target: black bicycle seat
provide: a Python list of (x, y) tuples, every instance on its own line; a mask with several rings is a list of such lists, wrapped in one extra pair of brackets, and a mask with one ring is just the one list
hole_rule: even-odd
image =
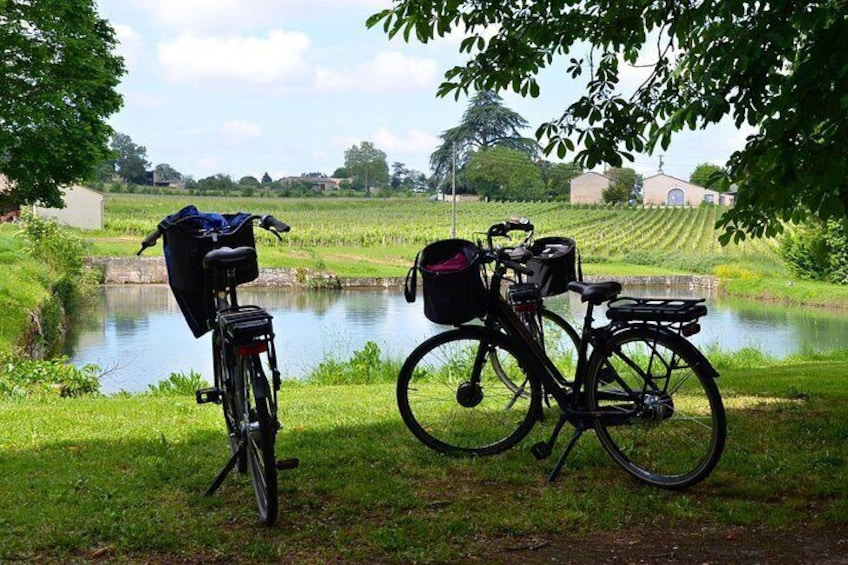
[(255, 248), (246, 246), (236, 247), (238, 248), (223, 247), (212, 250), (205, 255), (203, 261), (203, 268), (209, 270), (221, 265), (228, 265), (237, 264), (249, 260), (255, 260), (257, 256)]
[(615, 281), (594, 282), (576, 281), (571, 281), (568, 285), (568, 289), (581, 295), (582, 302), (589, 302), (595, 305), (599, 305), (607, 301), (614, 299), (621, 292), (622, 288), (621, 284)]

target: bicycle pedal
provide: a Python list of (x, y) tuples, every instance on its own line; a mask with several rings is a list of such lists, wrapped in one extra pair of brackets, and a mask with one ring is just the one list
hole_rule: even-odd
[(279, 470), (288, 470), (297, 468), (299, 465), (299, 458), (290, 458), (288, 459), (282, 459), (276, 461), (276, 468)]
[(552, 453), (551, 447), (545, 442), (541, 442), (534, 444), (531, 448), (531, 452), (537, 460), (541, 460), (545, 459), (551, 455)]
[(210, 388), (200, 389), (196, 391), (196, 400), (197, 404), (214, 403), (219, 405), (222, 401), (222, 396), (221, 391), (216, 388), (212, 387)]

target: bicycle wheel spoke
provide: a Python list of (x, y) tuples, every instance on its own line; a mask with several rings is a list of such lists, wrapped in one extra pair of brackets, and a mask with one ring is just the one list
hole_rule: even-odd
[[(724, 444), (725, 416), (720, 397), (711, 376), (700, 373), (692, 362), (695, 350), (681, 338), (642, 329), (625, 331), (615, 337), (609, 351), (615, 352), (605, 361), (595, 361), (587, 382), (590, 408), (607, 414), (596, 421), (596, 431), (601, 442), (616, 462), (638, 479), (657, 486), (680, 488), (702, 480), (716, 464)], [(616, 378), (610, 381), (600, 377), (601, 369), (606, 363), (613, 368)]]
[[(439, 451), (462, 451), (479, 454), (493, 453), (508, 448), (523, 437), (534, 423), (532, 415), (539, 402), (538, 384), (528, 380), (514, 356), (506, 346), (508, 338), (481, 328), (463, 328), (430, 339), (415, 350), (402, 368), (397, 389), (398, 405), (405, 423), (417, 438), (430, 447)], [(518, 393), (504, 382), (496, 369), (507, 373), (513, 383), (522, 383)]]

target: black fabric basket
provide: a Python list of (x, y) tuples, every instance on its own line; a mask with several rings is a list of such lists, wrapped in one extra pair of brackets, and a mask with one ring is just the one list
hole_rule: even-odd
[[(215, 247), (229, 247), (234, 248), (244, 246), (255, 248), (253, 225), (249, 214), (222, 215), (228, 224), (223, 233), (208, 231), (205, 214), (192, 214), (179, 217), (170, 216), (158, 224), (164, 238), (164, 251), (170, 287), (185, 319), (195, 337), (200, 337), (210, 330), (215, 317), (214, 291), (217, 285), (212, 273), (204, 269), (202, 262), (205, 255)], [(255, 259), (237, 267), (236, 282), (240, 284), (254, 280), (258, 277), (258, 264)], [(217, 244), (213, 239), (213, 234), (217, 239)]]
[[(407, 277), (405, 293), (408, 302), (415, 301), (416, 271), (420, 271), (422, 280), (425, 316), (434, 323), (449, 325), (459, 325), (484, 315), (486, 311), (486, 290), (481, 276), (479, 251), (476, 245), (470, 241), (459, 239), (449, 239), (435, 242), (425, 247), (418, 255), (415, 263)], [(465, 258), (465, 267), (449, 270), (437, 270), (438, 265), (456, 258), (459, 254)]]
[(582, 279), (582, 274), (576, 260), (577, 251), (575, 242), (572, 238), (558, 237), (548, 237), (535, 240), (529, 248), (533, 256), (527, 263), (527, 267), (533, 271), (533, 275), (527, 277), (527, 282), (534, 282), (538, 285), (542, 296), (554, 296), (568, 291), (568, 282)]

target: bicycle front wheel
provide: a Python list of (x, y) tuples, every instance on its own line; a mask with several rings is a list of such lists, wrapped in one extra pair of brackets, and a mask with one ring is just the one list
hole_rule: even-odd
[[(422, 343), (412, 352), (402, 367), (397, 384), (397, 401), (403, 421), (418, 440), (436, 451), (484, 455), (496, 454), (513, 446), (530, 432), (539, 413), (541, 393), (538, 380), (530, 377), (511, 340), (503, 334), (480, 327), (462, 327), (435, 336)], [(515, 385), (515, 391), (505, 385), (491, 362), (492, 355), (497, 357), (497, 365)]]
[(247, 461), (261, 520), (267, 525), (273, 525), (276, 519), (278, 510), (278, 488), (276, 463), (274, 450), (277, 428), (275, 419), (272, 414), (269, 385), (258, 356), (238, 357), (248, 377), (245, 381), (245, 412), (247, 416), (244, 429), (246, 443)]
[(726, 440), (726, 419), (723, 404), (714, 379), (715, 373), (704, 358), (688, 341), (676, 335), (647, 328), (634, 328), (616, 335), (593, 356), (587, 371), (587, 398), (590, 409), (599, 415), (594, 424), (597, 435), (605, 449), (620, 466), (638, 480), (654, 486), (673, 489), (685, 488), (706, 478), (719, 461)]

